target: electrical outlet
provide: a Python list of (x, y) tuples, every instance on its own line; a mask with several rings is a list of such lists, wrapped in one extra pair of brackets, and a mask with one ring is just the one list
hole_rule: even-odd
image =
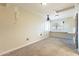
[(29, 40), (29, 38), (26, 38), (26, 40)]
[(42, 34), (39, 35), (42, 36)]

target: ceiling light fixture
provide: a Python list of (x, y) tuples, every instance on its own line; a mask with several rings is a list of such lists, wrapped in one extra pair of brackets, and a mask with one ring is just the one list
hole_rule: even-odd
[(40, 3), (43, 5), (47, 5), (47, 3), (45, 2)]

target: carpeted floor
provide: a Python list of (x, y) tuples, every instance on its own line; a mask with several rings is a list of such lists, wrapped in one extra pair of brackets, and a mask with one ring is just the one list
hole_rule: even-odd
[(12, 52), (6, 54), (3, 56), (75, 56), (79, 55), (76, 53), (74, 45), (72, 39), (68, 39), (58, 38), (51, 37), (46, 39), (45, 39), (33, 44), (29, 45), (25, 47)]

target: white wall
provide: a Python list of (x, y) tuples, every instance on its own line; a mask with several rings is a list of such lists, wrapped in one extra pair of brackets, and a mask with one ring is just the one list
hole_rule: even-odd
[(75, 33), (75, 19), (72, 17), (68, 17), (70, 18), (66, 18), (64, 22), (65, 22), (64, 25), (64, 31), (70, 33)]
[[(28, 45), (26, 44), (32, 43), (36, 41), (38, 41), (47, 37), (48, 35), (48, 31), (50, 30), (46, 27), (45, 23), (47, 22), (46, 19), (45, 19), (41, 16), (35, 14), (37, 13), (32, 13), (27, 10), (26, 10), (21, 7), (16, 7), (17, 8), (18, 8), (16, 12), (17, 12), (15, 17), (15, 7), (16, 6), (8, 6), (10, 7), (6, 6), (8, 7), (4, 6), (0, 6), (0, 52), (4, 52), (15, 48), (19, 47), (23, 45)], [(29, 39), (27, 42), (26, 38), (30, 38)], [(42, 36), (39, 35), (42, 33)], [(49, 23), (48, 24), (49, 26)]]

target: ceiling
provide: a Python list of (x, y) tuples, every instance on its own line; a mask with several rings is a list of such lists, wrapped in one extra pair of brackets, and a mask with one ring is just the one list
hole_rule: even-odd
[[(47, 11), (48, 12), (48, 11), (53, 11), (54, 9), (55, 11), (59, 11), (59, 10), (66, 9), (66, 8), (69, 8), (74, 6), (74, 3), (47, 3), (47, 5), (46, 6), (44, 5), (43, 7), (41, 3), (18, 3), (14, 5), (18, 5), (18, 6), (21, 6), (27, 9), (29, 8), (30, 10), (35, 10), (35, 11), (38, 10), (38, 11), (43, 11), (44, 12), (44, 11)], [(43, 10), (44, 10), (44, 11)]]
[[(45, 5), (40, 4), (42, 3), (15, 3), (11, 5), (15, 5), (23, 8), (30, 11), (31, 12), (44, 16), (46, 16), (48, 13), (52, 19), (55, 19), (59, 18), (60, 16), (63, 17), (65, 17), (61, 15), (67, 14), (64, 16), (68, 16), (66, 15), (70, 16), (74, 14), (73, 13), (74, 3), (48, 3)], [(55, 17), (55, 12), (56, 14), (55, 10), (56, 12), (57, 10), (58, 16)], [(67, 11), (68, 11), (68, 12), (67, 13)], [(63, 14), (63, 12), (64, 12), (64, 13)], [(70, 14), (71, 15), (69, 15), (69, 14)], [(52, 17), (53, 17), (54, 18), (52, 18)]]

